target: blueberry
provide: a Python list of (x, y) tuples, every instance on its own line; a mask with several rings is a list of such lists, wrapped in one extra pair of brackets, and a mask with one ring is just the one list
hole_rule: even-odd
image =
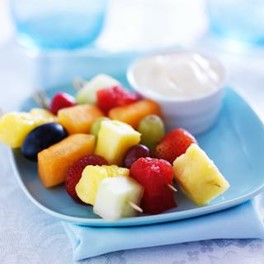
[(37, 156), (39, 152), (48, 147), (60, 141), (66, 137), (68, 136), (67, 132), (64, 128), (64, 127), (57, 123), (49, 123), (38, 126), (29, 133), (25, 139), (21, 148), (21, 151), (24, 156), (28, 159), (32, 161), (37, 161)]

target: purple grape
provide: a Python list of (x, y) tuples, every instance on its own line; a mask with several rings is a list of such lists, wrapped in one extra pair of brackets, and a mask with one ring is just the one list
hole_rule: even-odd
[(39, 126), (34, 129), (29, 133), (25, 139), (21, 148), (21, 151), (24, 156), (28, 159), (32, 161), (37, 161), (37, 156), (39, 152), (48, 147), (62, 140), (63, 139), (68, 136), (68, 134), (66, 130), (65, 130), (63, 126), (57, 123), (47, 123)]
[(124, 165), (126, 168), (130, 168), (134, 162), (138, 159), (142, 157), (150, 157), (150, 151), (148, 147), (144, 145), (140, 144), (133, 146), (126, 152), (126, 154), (124, 158)]

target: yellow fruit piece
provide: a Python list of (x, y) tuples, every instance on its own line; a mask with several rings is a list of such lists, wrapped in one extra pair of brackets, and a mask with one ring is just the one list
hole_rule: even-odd
[(177, 181), (184, 192), (195, 204), (200, 205), (204, 205), (227, 190), (230, 185), (218, 169), (214, 163), (200, 147), (196, 144), (192, 144), (187, 150), (186, 153), (177, 158), (173, 163), (173, 167), (176, 181)]
[(120, 176), (128, 176), (129, 174), (129, 169), (119, 167), (115, 165), (113, 165), (107, 166), (109, 165), (97, 166), (89, 165), (83, 170), (81, 178), (78, 183), (75, 187), (76, 192), (79, 198), (85, 203), (89, 204), (94, 205), (99, 185), (102, 180), (109, 177)]
[(116, 165), (102, 165), (102, 166), (107, 172), (108, 177), (121, 176), (129, 176), (129, 169), (122, 167), (120, 167)]
[(95, 145), (95, 138), (93, 135), (81, 134), (75, 134), (69, 136), (61, 141), (38, 153), (38, 173), (40, 178), (42, 182), (45, 187), (52, 187), (57, 185), (63, 183), (67, 175), (67, 172), (69, 168), (73, 163), (82, 158), (93, 153)]
[(41, 108), (32, 108), (29, 113), (36, 119), (39, 120), (40, 123), (38, 124), (53, 122), (57, 122), (57, 117), (54, 115), (49, 111), (45, 109)]
[(38, 119), (33, 118), (31, 114), (23, 112), (11, 112), (6, 114), (1, 118), (0, 123), (0, 141), (8, 145), (12, 148), (17, 148), (21, 147), (25, 138), (32, 129), (33, 129), (39, 124)]
[(140, 141), (141, 134), (135, 130), (129, 125), (117, 120), (106, 120), (102, 121), (100, 129), (98, 135), (96, 148), (95, 153), (104, 157), (110, 164), (114, 164), (121, 165), (125, 154), (130, 147), (139, 143)]
[(32, 130), (39, 125), (46, 123), (52, 122), (56, 122), (56, 117), (46, 110), (38, 108), (33, 108), (29, 113), (25, 112), (11, 112), (4, 115), (2, 117), (0, 120), (0, 141), (8, 145), (12, 148), (17, 148), (21, 147), (23, 143), (25, 138), (28, 134)]

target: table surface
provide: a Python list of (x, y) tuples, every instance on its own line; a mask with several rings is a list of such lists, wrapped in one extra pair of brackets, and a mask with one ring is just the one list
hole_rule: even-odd
[[(64, 264), (73, 263), (71, 245), (64, 231), (60, 221), (43, 212), (28, 200), (16, 181), (8, 155), (8, 148), (0, 143), (0, 166), (1, 170), (0, 183), (0, 263), (5, 264), (17, 263), (21, 264), (30, 263), (49, 263)], [(83, 261), (82, 263), (109, 263), (113, 264), (152, 263), (158, 262), (175, 264), (196, 263), (210, 264), (227, 263), (250, 263), (259, 264), (264, 263), (264, 241), (255, 239), (241, 240), (212, 240), (133, 250), (126, 250), (108, 254)], [(264, 120), (264, 49), (253, 49), (237, 53), (224, 49), (220, 45), (208, 39), (195, 43), (195, 48), (202, 50), (210, 51), (221, 58), (228, 71), (228, 82), (250, 103), (262, 120)], [(5, 43), (0, 45), (0, 108), (5, 112), (17, 109), (18, 105), (26, 98), (31, 95), (34, 88), (35, 60), (23, 52), (12, 39)], [(262, 204), (264, 209), (264, 195), (262, 195)], [(264, 223), (264, 214), (262, 218)]]

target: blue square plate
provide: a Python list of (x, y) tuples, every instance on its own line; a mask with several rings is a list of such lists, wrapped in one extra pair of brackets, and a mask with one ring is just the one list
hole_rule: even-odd
[[(151, 224), (184, 219), (207, 214), (228, 208), (239, 204), (253, 197), (264, 190), (264, 128), (263, 124), (251, 108), (234, 90), (227, 88), (221, 112), (218, 119), (213, 127), (206, 132), (197, 136), (197, 140), (200, 145), (214, 161), (231, 186), (227, 192), (215, 199), (207, 205), (199, 207), (195, 205), (180, 192), (175, 193), (175, 198), (178, 204), (177, 208), (158, 215), (143, 215), (131, 218), (125, 218), (115, 222), (108, 222), (95, 215), (91, 206), (86, 206), (75, 203), (68, 195), (63, 185), (49, 189), (44, 188), (41, 183), (37, 174), (37, 164), (27, 160), (21, 155), (20, 150), (13, 150), (12, 154), (13, 162), (19, 184), (25, 193), (34, 204), (44, 211), (62, 220), (82, 225), (93, 226), (131, 226)], [(33, 101), (29, 99), (23, 106), (23, 110), (28, 110), (34, 106)], [(62, 91), (61, 86), (48, 92), (50, 96), (58, 91)], [(71, 87), (64, 87), (64, 91), (70, 92)]]

